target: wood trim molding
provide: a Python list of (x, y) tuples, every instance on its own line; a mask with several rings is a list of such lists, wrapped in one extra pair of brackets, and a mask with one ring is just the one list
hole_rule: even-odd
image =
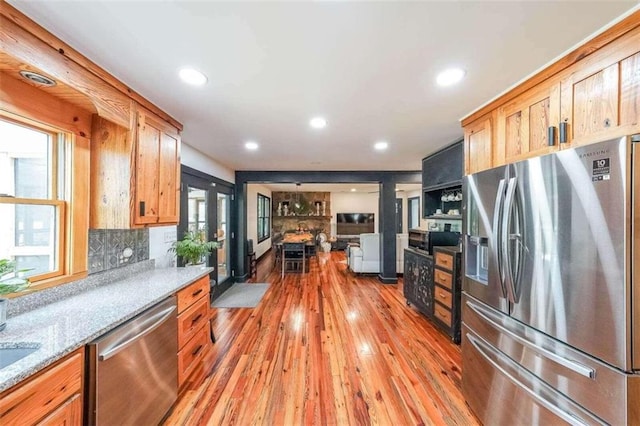
[(116, 123), (127, 127), (131, 110), (131, 101), (138, 103), (178, 129), (183, 130), (182, 124), (118, 80), (96, 64), (10, 5), (4, 0), (0, 0), (0, 48), (12, 56), (38, 68), (44, 72), (78, 90), (91, 98), (100, 114)]
[(507, 92), (499, 96), (480, 108), (461, 119), (461, 125), (464, 127), (481, 117), (502, 105), (564, 70), (622, 36), (640, 25), (640, 10), (633, 13), (624, 19), (572, 51), (535, 75), (526, 80)]

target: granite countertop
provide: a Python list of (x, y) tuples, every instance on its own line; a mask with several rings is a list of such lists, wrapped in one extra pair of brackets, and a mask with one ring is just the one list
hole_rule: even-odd
[(104, 286), (95, 288), (8, 319), (6, 329), (0, 332), (0, 347), (30, 347), (40, 345), (39, 349), (22, 359), (0, 370), (0, 392), (5, 390), (135, 316), (210, 272), (213, 268), (167, 268), (144, 271)]

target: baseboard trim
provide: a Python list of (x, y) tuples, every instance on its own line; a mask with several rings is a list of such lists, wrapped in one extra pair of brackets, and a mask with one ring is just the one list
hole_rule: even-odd
[(378, 280), (384, 284), (397, 284), (398, 280), (397, 277), (385, 277), (381, 275), (378, 275)]

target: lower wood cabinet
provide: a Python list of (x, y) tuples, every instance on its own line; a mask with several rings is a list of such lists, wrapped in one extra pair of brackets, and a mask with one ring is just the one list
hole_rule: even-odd
[(460, 271), (461, 253), (457, 247), (434, 247), (434, 255), (430, 256), (424, 252), (411, 249), (405, 249), (404, 256), (404, 295), (408, 304), (412, 304), (442, 330), (451, 337), (455, 343), (460, 343), (460, 321), (461, 276)]
[(210, 332), (210, 292), (209, 275), (203, 277), (177, 293), (178, 317), (178, 378), (179, 392), (197, 385), (204, 377), (207, 367), (205, 363), (206, 356), (212, 350), (212, 342)]
[(434, 296), (434, 322), (440, 326), (452, 339), (456, 343), (460, 343), (461, 315), (461, 311), (460, 307), (461, 299), (461, 251), (456, 247), (434, 247)]
[(32, 425), (36, 424), (53, 425), (82, 425), (82, 388), (84, 365), (84, 349), (82, 348), (69, 355), (37, 374), (0, 394), (0, 425)]

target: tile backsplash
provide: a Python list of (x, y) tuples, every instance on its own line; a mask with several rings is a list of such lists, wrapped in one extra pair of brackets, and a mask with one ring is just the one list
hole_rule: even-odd
[(149, 259), (149, 232), (148, 228), (130, 230), (124, 229), (93, 229), (89, 230), (89, 251), (88, 255), (89, 269), (89, 274), (91, 274), (116, 268)]

